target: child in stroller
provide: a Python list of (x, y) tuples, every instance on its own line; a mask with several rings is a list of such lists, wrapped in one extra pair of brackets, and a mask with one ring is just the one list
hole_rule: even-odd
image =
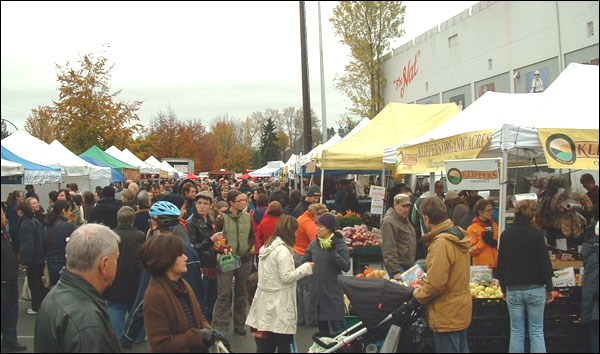
[[(342, 332), (333, 338), (325, 337), (320, 333), (315, 333), (312, 338), (315, 343), (308, 352), (319, 352), (328, 353), (349, 352), (353, 353), (364, 352), (382, 352), (393, 353), (412, 352), (432, 350), (434, 348), (425, 348), (428, 328), (424, 321), (425, 308), (418, 304), (412, 296), (413, 289), (384, 279), (373, 279), (344, 276), (338, 276), (338, 283), (342, 286), (361, 322), (356, 324)], [(382, 345), (379, 349), (377, 344)]]

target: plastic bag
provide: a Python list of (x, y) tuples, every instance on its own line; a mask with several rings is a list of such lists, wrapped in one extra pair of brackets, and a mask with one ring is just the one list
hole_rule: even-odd
[(229, 253), (221, 256), (219, 259), (218, 267), (220, 272), (224, 273), (230, 271), (240, 268), (242, 264), (240, 257), (231, 253)]

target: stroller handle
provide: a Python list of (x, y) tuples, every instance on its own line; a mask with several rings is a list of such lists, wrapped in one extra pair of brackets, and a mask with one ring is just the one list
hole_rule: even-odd
[(333, 347), (338, 343), (334, 340), (328, 343), (323, 342), (320, 337), (324, 337), (328, 335), (323, 333), (317, 332), (312, 335), (312, 340), (316, 343), (321, 347), (325, 349), (329, 349)]

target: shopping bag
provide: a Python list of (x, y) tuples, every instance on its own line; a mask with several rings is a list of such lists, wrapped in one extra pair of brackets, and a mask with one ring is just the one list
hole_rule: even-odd
[(51, 284), (51, 280), (47, 261), (46, 260), (44, 265), (43, 272), (43, 279), (42, 277), (43, 282), (43, 286), (46, 288), (50, 288)]
[(229, 253), (220, 256), (218, 266), (218, 267), (221, 273), (226, 272), (234, 270), (240, 268), (242, 263), (240, 257), (231, 253)]
[(21, 298), (22, 300), (31, 301), (31, 296), (30, 289), (28, 285), (27, 277), (25, 277), (24, 280), (22, 290)]

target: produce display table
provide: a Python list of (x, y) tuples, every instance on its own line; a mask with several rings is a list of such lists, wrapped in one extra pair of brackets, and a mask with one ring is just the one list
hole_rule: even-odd
[[(581, 287), (557, 288), (562, 297), (555, 297), (554, 301), (546, 306), (544, 314), (544, 331), (547, 353), (557, 352), (562, 353), (580, 352), (585, 349), (587, 341), (587, 332), (579, 323), (580, 313)], [(473, 314), (471, 325), (468, 330), (468, 338), (470, 351), (474, 353), (508, 352), (510, 337), (510, 322), (507, 305), (504, 300), (496, 298), (475, 298), (473, 302)], [(525, 342), (525, 353), (529, 350), (528, 336)]]
[(352, 270), (354, 275), (358, 274), (363, 272), (364, 268), (368, 265), (376, 269), (385, 269), (383, 262), (382, 252), (380, 246), (363, 246), (361, 247), (354, 247), (351, 252), (352, 262)]

